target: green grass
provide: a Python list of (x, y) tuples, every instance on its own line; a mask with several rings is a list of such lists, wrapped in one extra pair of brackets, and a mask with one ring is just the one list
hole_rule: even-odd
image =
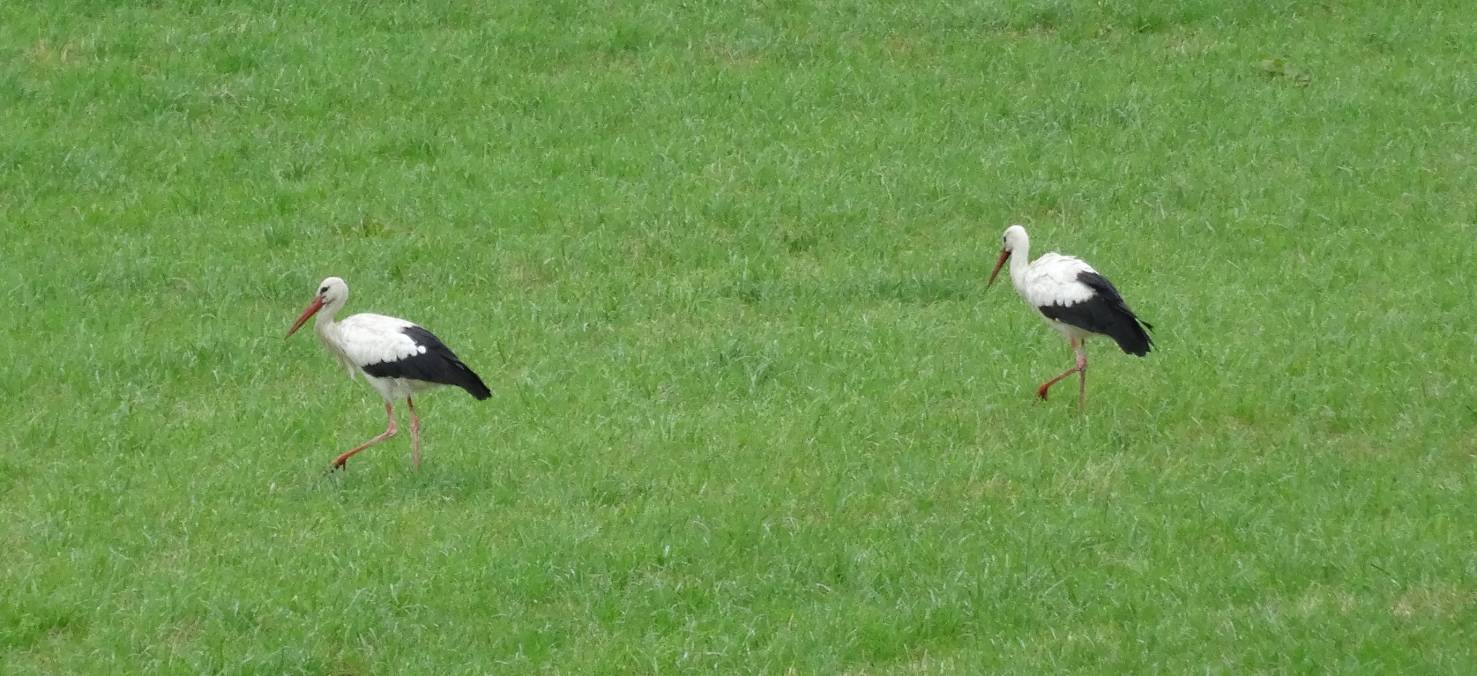
[[(722, 3), (433, 2), (404, 6), (67, 2), (0, 4), (0, 396), (0, 671), (7, 673), (245, 673), (674, 672), (1472, 672), (1477, 666), (1477, 402), (1471, 278), (1477, 259), (1477, 5), (1463, 2), (773, 2)], [(363, 383), (350, 383), (310, 336), (281, 337), (324, 275), (349, 280), (350, 310), (406, 315), (437, 330), (494, 388), (484, 404), (452, 391), (425, 397), (426, 466), (412, 473), (404, 436), (365, 453), (342, 478), (323, 475), (330, 458), (383, 429), (379, 403)], [(1068, 391), (1037, 405), (1033, 387), (1071, 363), (1069, 351), (1008, 288), (983, 288), (1004, 226), (1026, 223), (1039, 250), (1062, 249), (1093, 261), (1157, 327), (1158, 351), (1140, 361), (1097, 343), (1087, 415), (1077, 416)]]

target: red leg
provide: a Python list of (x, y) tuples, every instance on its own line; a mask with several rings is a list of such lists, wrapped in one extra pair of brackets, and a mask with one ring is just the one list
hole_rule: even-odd
[(364, 443), (338, 456), (331, 465), (330, 470), (342, 468), (346, 468), (346, 461), (352, 456), (367, 448), (394, 436), (398, 431), (391, 403), (387, 402), (385, 407), (388, 419), (388, 426), (386, 431)]
[(406, 401), (410, 412), (411, 420), (411, 439), (413, 455), (413, 467), (418, 470), (420, 465), (420, 439), (419, 435), (420, 427), (420, 420), (415, 410), (412, 399), (407, 397)]
[(1085, 353), (1079, 351), (1079, 341), (1074, 338), (1069, 340), (1072, 348), (1077, 354), (1077, 365), (1065, 371), (1059, 375), (1044, 383), (1037, 389), (1037, 396), (1043, 400), (1047, 400), (1047, 394), (1050, 387), (1065, 378), (1074, 373), (1078, 373), (1085, 369)]
[(1077, 362), (1077, 368), (1079, 375), (1079, 410), (1085, 410), (1085, 397), (1087, 362), (1085, 350), (1085, 339), (1081, 339), (1077, 344), (1075, 351)]

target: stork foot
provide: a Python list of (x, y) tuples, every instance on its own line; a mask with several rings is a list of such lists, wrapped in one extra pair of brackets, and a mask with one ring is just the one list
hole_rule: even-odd
[(369, 447), (377, 444), (396, 435), (398, 430), (394, 417), (392, 406), (387, 401), (385, 408), (388, 419), (387, 429), (381, 434), (358, 446), (337, 456), (330, 466), (329, 473), (342, 468), (346, 471), (346, 463), (349, 458)]
[(1051, 386), (1055, 384), (1074, 373), (1081, 373), (1085, 372), (1085, 366), (1075, 366), (1061, 374), (1042, 384), (1038, 388), (1036, 393), (1038, 398), (1043, 401), (1047, 400), (1048, 391)]
[[(347, 462), (350, 457), (360, 449), (354, 449), (353, 451), (347, 452), (340, 455), (334, 459), (330, 466), (330, 471), (342, 470), (347, 471)], [(378, 438), (374, 441), (377, 442)]]

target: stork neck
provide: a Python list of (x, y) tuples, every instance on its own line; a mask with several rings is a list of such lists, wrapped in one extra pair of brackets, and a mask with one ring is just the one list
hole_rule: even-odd
[(1009, 262), (1009, 271), (1013, 284), (1020, 290), (1024, 281), (1024, 277), (1030, 264), (1029, 256), (1030, 252), (1029, 240), (1024, 239), (1013, 248)]
[(325, 304), (315, 317), (315, 332), (324, 337), (331, 333), (336, 326), (336, 315), (344, 304), (342, 300), (339, 300)]

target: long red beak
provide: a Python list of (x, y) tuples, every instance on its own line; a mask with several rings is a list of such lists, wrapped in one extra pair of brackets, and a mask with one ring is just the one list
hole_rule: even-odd
[(293, 324), (284, 338), (290, 337), (294, 333), (311, 317), (323, 307), (324, 302), (322, 296), (316, 296), (309, 304)]
[(1011, 252), (1007, 250), (1002, 250), (991, 274), (987, 284), (987, 288), (992, 285), (1001, 269), (1008, 259), (1011, 254)]

